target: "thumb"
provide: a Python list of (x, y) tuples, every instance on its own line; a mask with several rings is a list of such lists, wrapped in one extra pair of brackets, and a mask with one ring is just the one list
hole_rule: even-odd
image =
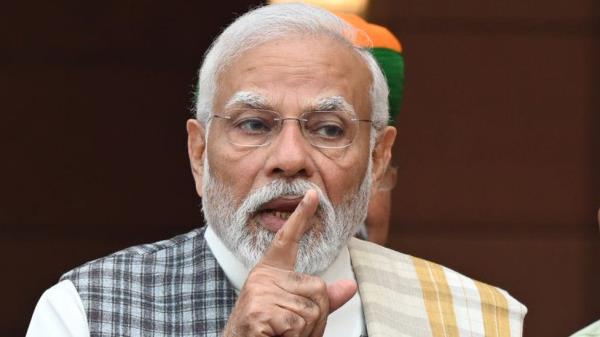
[(327, 286), (327, 291), (329, 299), (329, 313), (333, 312), (347, 302), (353, 297), (357, 290), (357, 285), (355, 281), (351, 280), (339, 280)]

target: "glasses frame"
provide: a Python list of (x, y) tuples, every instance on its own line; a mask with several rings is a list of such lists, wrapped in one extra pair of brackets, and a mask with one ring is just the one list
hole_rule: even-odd
[[(341, 146), (323, 146), (314, 144), (308, 136), (307, 138), (305, 125), (308, 120), (307, 118), (303, 118), (303, 116), (313, 113), (326, 113), (338, 111), (343, 112), (349, 115), (353, 114), (343, 110), (321, 110), (307, 111), (296, 117), (282, 117), (281, 114), (276, 111), (267, 109), (252, 109), (271, 113), (276, 117), (272, 120), (276, 121), (277, 133), (269, 138), (265, 143), (256, 145), (250, 145), (234, 143), (227, 137), (228, 142), (234, 145), (242, 147), (261, 147), (270, 145), (272, 141), (279, 133), (283, 128), (283, 123), (288, 120), (294, 120), (298, 122), (303, 136), (312, 146), (322, 149), (342, 149), (351, 146), (354, 142), (359, 132), (359, 125), (358, 123), (356, 132), (352, 140), (348, 144)], [(210, 118), (214, 117), (226, 120), (231, 121), (232, 116), (213, 113)], [(371, 127), (374, 127), (372, 119), (360, 119), (356, 117), (350, 119), (351, 122), (366, 122), (371, 123)]]

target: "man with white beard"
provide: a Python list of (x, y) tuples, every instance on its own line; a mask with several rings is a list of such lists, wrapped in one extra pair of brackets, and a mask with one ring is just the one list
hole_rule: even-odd
[(293, 4), (265, 6), (251, 11), (237, 19), (214, 42), (201, 65), (195, 118), (187, 122), (189, 156), (197, 192), (201, 197), (207, 226), (165, 241), (130, 248), (71, 270), (40, 298), (27, 336), (450, 336), (520, 336), (526, 308), (502, 290), (467, 278), (447, 268), (351, 238), (365, 218), (372, 182), (379, 182), (388, 164), (396, 130), (388, 125), (387, 84), (370, 51), (355, 46), (356, 31), (332, 14), (310, 6)]

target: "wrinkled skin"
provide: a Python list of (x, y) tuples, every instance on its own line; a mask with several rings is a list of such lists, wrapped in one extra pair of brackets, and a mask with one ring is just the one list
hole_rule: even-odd
[(251, 271), (226, 326), (223, 336), (322, 336), (326, 325), (327, 315), (335, 310), (350, 299), (356, 291), (356, 284), (352, 281), (339, 281), (327, 286), (323, 280), (315, 276), (293, 272), (298, 246), (298, 242), (310, 224), (310, 220), (316, 211), (317, 201), (316, 191), (310, 190), (281, 230), (278, 231), (273, 242), (261, 260)]
[[(370, 152), (369, 137), (373, 130), (368, 123), (361, 123), (358, 135), (352, 145), (340, 151), (323, 151), (307, 142), (296, 122), (286, 122), (278, 136), (268, 145), (256, 148), (242, 148), (229, 143), (224, 136), (223, 124), (213, 120), (205, 143), (206, 130), (196, 119), (187, 122), (189, 156), (198, 194), (202, 196), (203, 167), (205, 155), (211, 171), (218, 180), (231, 186), (237, 205), (253, 190), (267, 184), (274, 179), (306, 179), (324, 191), (334, 205), (340, 204), (346, 197), (356, 192), (367, 171), (368, 161), (372, 159), (372, 182), (378, 184), (388, 163), (396, 131), (391, 126), (379, 131), (376, 147)], [(371, 74), (363, 60), (350, 48), (324, 36), (292, 36), (283, 40), (273, 40), (247, 51), (235, 60), (219, 77), (219, 85), (213, 111), (224, 112), (228, 101), (239, 91), (250, 91), (264, 96), (270, 109), (278, 112), (284, 117), (296, 117), (310, 108), (314, 102), (325, 97), (340, 96), (352, 105), (359, 119), (371, 119), (369, 87), (371, 83)], [(261, 260), (251, 271), (244, 285), (222, 336), (323, 336), (328, 314), (348, 301), (356, 292), (355, 281), (341, 280), (328, 285), (319, 277), (293, 272), (300, 237), (315, 222), (316, 192), (311, 190), (277, 233), (274, 240)]]

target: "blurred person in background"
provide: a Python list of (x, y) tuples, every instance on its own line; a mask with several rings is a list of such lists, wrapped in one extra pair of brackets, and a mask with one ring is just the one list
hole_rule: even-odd
[[(401, 44), (397, 37), (385, 27), (368, 22), (357, 15), (341, 12), (333, 12), (359, 31), (356, 41), (358, 45), (369, 50), (382, 70), (389, 88), (388, 100), (389, 110), (389, 124), (393, 125), (401, 109), (404, 89), (404, 61)], [(389, 232), (392, 191), (396, 184), (397, 176), (397, 168), (390, 163), (386, 170), (383, 178), (379, 184), (373, 184), (371, 194), (367, 216), (365, 222), (361, 224), (357, 233), (357, 237), (382, 245), (386, 245)]]
[[(599, 320), (592, 323), (586, 327), (578, 331), (572, 335), (570, 336), (573, 337), (600, 337), (600, 320)], [(600, 209), (598, 209), (597, 215), (597, 219), (600, 230)]]

